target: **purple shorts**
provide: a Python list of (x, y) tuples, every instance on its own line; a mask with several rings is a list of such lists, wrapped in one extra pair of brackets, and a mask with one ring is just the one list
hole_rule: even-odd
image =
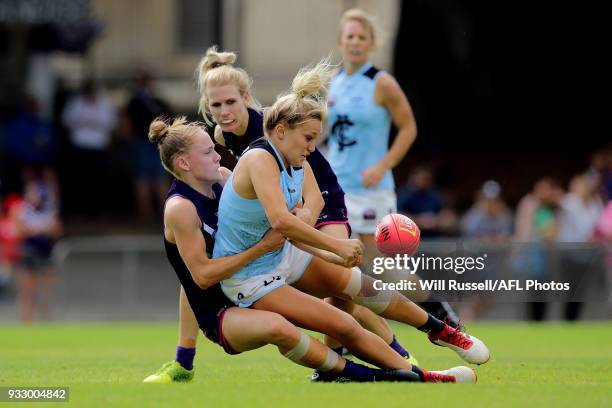
[(240, 354), (242, 352), (234, 351), (223, 334), (222, 325), (225, 314), (230, 307), (224, 304), (216, 313), (211, 313), (205, 318), (206, 325), (201, 328), (205, 336), (211, 341), (221, 346), (226, 353), (232, 355)]
[(343, 224), (346, 228), (350, 238), (352, 231), (348, 220), (346, 207), (341, 207), (327, 208), (327, 205), (321, 213), (314, 227), (318, 229), (326, 225), (333, 224)]

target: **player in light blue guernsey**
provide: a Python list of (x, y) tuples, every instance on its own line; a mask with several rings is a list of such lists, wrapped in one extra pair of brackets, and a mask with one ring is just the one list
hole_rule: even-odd
[[(343, 65), (333, 78), (330, 85), (329, 100), (328, 138), (330, 146), (328, 158), (341, 186), (345, 190), (349, 222), (366, 246), (363, 262), (367, 265), (376, 254), (374, 236), (377, 221), (387, 214), (396, 212), (397, 207), (394, 182), (391, 169), (399, 164), (416, 138), (416, 124), (408, 100), (396, 81), (391, 75), (374, 67), (368, 57), (376, 45), (376, 35), (372, 18), (361, 10), (353, 9), (345, 12), (339, 24), (338, 46), (343, 58)], [(399, 130), (392, 146), (388, 149), (390, 128), (392, 121)]]
[[(223, 256), (227, 254), (238, 253), (258, 242), (271, 226), (263, 206), (259, 200), (251, 198), (244, 198), (234, 190), (234, 172), (230, 177), (221, 197), (219, 212), (219, 230), (214, 256)], [(273, 144), (263, 138), (252, 143), (248, 149), (263, 149), (275, 158), (280, 173), (280, 187), (287, 210), (292, 211), (302, 200), (302, 187), (304, 179), (304, 168), (286, 165)], [(287, 242), (283, 248), (266, 254), (248, 264), (231, 278), (238, 280), (242, 280), (266, 274), (279, 265), (291, 245)], [(257, 299), (250, 299), (251, 303)]]
[(368, 186), (364, 185), (364, 169), (377, 165), (388, 152), (388, 142), (391, 123), (391, 117), (388, 110), (376, 102), (374, 98), (376, 91), (377, 81), (384, 73), (375, 67), (368, 61), (356, 71), (349, 74), (346, 69), (340, 69), (334, 77), (330, 85), (329, 116), (329, 139), (330, 143), (329, 156), (332, 167), (342, 184), (343, 189), (354, 194), (364, 194), (372, 191), (393, 190), (395, 186), (392, 174), (390, 169), (386, 169), (380, 182)]
[[(311, 194), (319, 194), (312, 170), (305, 159), (315, 150), (315, 143), (326, 115), (326, 87), (331, 67), (324, 61), (314, 67), (299, 72), (293, 82), (291, 92), (279, 98), (264, 114), (264, 129), (266, 140), (255, 141), (239, 161), (221, 196), (214, 257), (227, 257), (242, 251), (255, 243), (270, 228), (276, 229), (292, 241), (280, 251), (272, 254), (263, 262), (252, 262), (221, 283), (224, 293), (237, 305), (279, 313), (299, 326), (326, 334), (338, 340), (359, 357), (375, 364), (399, 369), (405, 368), (417, 373), (422, 381), (427, 381), (427, 373), (407, 362), (380, 338), (363, 329), (347, 314), (310, 295), (350, 300), (384, 317), (405, 323), (427, 333), (431, 342), (451, 348), (468, 362), (480, 364), (489, 360), (489, 351), (481, 341), (452, 328), (426, 312), (395, 291), (382, 292), (375, 289), (374, 280), (353, 266), (360, 262), (362, 247), (358, 240), (334, 238), (311, 227), (317, 215), (300, 207), (301, 196), (307, 206)], [(448, 381), (475, 382), (474, 372), (465, 366), (445, 371)]]
[[(349, 221), (354, 231), (365, 244), (363, 263), (365, 270), (370, 270), (371, 260), (378, 255), (374, 239), (377, 221), (387, 214), (397, 212), (397, 199), (391, 169), (401, 161), (416, 138), (416, 124), (407, 98), (393, 77), (373, 66), (369, 59), (369, 55), (376, 45), (376, 31), (371, 17), (360, 9), (346, 11), (339, 24), (338, 45), (343, 58), (343, 67), (333, 78), (330, 85), (329, 102), (328, 136), (330, 144), (329, 160), (341, 186), (346, 193), (345, 197)], [(425, 302), (421, 304), (427, 311), (457, 328), (459, 319), (448, 303), (431, 298), (425, 298), (426, 294), (419, 294)], [(398, 129), (397, 136), (389, 149), (389, 132), (392, 121)], [(386, 278), (394, 282), (406, 276), (391, 276), (396, 272), (388, 271)]]

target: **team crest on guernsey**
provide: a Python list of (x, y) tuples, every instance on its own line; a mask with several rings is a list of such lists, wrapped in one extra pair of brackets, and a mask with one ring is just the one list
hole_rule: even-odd
[(357, 141), (346, 136), (346, 130), (355, 124), (349, 119), (348, 115), (338, 115), (337, 119), (334, 123), (331, 128), (331, 132), (333, 136), (337, 138), (339, 149), (339, 151), (343, 151), (345, 147), (348, 147), (356, 144)]

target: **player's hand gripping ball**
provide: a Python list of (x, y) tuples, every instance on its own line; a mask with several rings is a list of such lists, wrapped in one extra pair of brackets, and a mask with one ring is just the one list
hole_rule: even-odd
[(388, 214), (381, 219), (377, 225), (375, 236), (375, 240), (379, 251), (385, 255), (392, 256), (399, 254), (413, 255), (416, 251), (420, 242), (420, 230), (416, 224), (409, 218), (400, 214)]

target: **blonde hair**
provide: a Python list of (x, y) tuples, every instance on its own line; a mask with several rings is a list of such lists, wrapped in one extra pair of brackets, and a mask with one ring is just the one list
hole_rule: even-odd
[(327, 115), (327, 90), (332, 75), (332, 71), (335, 66), (330, 64), (330, 58), (328, 57), (313, 66), (309, 66), (301, 69), (293, 80), (290, 90), (286, 93), (280, 95), (274, 104), (264, 112), (264, 131), (267, 136), (271, 135), (275, 127), (281, 123), (293, 128), (311, 119), (325, 120)]
[(237, 68), (233, 66), (236, 60), (236, 54), (232, 52), (219, 52), (216, 45), (207, 49), (206, 53), (201, 59), (196, 70), (197, 83), (200, 96), (199, 102), (198, 111), (203, 116), (206, 123), (210, 126), (214, 124), (207, 115), (210, 114), (207, 90), (211, 87), (231, 84), (236, 85), (242, 97), (246, 91), (248, 95), (247, 107), (260, 111), (262, 106), (253, 96), (251, 91), (252, 85), (252, 80), (246, 71), (241, 68)]
[(354, 8), (346, 11), (342, 16), (339, 23), (338, 34), (338, 43), (340, 43), (344, 27), (349, 21), (357, 21), (361, 23), (366, 29), (370, 31), (372, 39), (372, 43), (374, 48), (378, 46), (380, 41), (378, 33), (377, 25), (373, 16), (360, 9)]
[(169, 121), (159, 117), (152, 121), (149, 128), (148, 138), (151, 142), (156, 144), (160, 153), (160, 157), (163, 167), (170, 173), (176, 177), (180, 178), (174, 170), (173, 161), (176, 156), (186, 153), (192, 145), (192, 135), (198, 131), (204, 129), (204, 124), (199, 122), (188, 122), (185, 116), (175, 118), (171, 123)]

